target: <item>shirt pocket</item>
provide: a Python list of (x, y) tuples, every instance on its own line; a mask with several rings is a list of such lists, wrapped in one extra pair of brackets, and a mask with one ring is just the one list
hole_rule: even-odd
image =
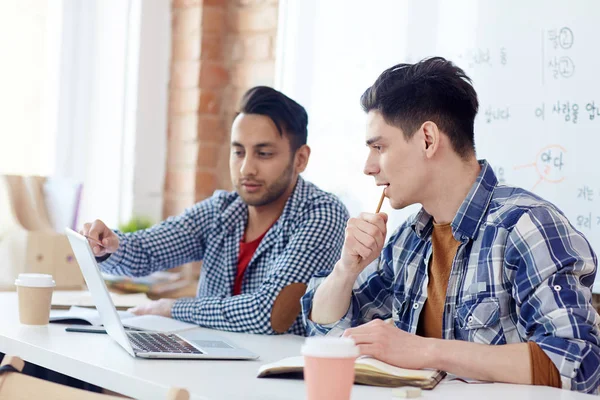
[(506, 344), (504, 333), (500, 319), (500, 308), (499, 299), (495, 297), (484, 297), (464, 301), (458, 308), (456, 318), (457, 325), (456, 330), (456, 338), (462, 340), (478, 343), (487, 344)]

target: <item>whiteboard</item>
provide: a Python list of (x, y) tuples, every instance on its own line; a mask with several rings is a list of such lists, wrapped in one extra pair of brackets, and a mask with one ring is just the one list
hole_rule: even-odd
[[(477, 156), (488, 160), (501, 182), (525, 188), (556, 204), (588, 239), (596, 251), (600, 251), (600, 175), (597, 154), (600, 143), (600, 32), (597, 25), (600, 15), (600, 3), (596, 1), (518, 0), (486, 1), (464, 0), (412, 1), (390, 0), (366, 1), (354, 0), (287, 0), (281, 4), (277, 80), (279, 88), (306, 107), (309, 115), (309, 143), (312, 153), (305, 177), (319, 186), (340, 196), (354, 216), (363, 211), (373, 212), (381, 193), (372, 179), (361, 173), (368, 153), (365, 144), (365, 116), (359, 104), (360, 94), (371, 85), (383, 70), (401, 62), (415, 62), (427, 56), (439, 55), (452, 60), (471, 77), (480, 100), (480, 110), (475, 123), (475, 140)], [(396, 227), (418, 209), (418, 205), (394, 212), (387, 206), (391, 215), (389, 227)], [(600, 292), (599, 278), (594, 292)]]

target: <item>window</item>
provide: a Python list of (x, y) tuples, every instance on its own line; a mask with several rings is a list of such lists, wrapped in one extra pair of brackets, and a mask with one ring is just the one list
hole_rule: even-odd
[(56, 60), (52, 57), (52, 51), (56, 45), (56, 35), (52, 11), (48, 6), (47, 0), (0, 1), (0, 49), (2, 49), (2, 60), (0, 67), (0, 174), (36, 174), (43, 175), (53, 173), (53, 154), (48, 149), (53, 147), (53, 131), (47, 124), (53, 109), (51, 100), (53, 64)]
[(137, 0), (20, 0), (0, 3), (0, 47), (4, 54), (0, 66), (0, 174), (53, 175), (83, 183), (83, 197), (80, 210), (80, 222), (100, 218), (112, 226), (129, 219), (134, 213), (158, 220), (161, 215), (166, 141), (167, 95), (170, 54), (170, 0), (147, 2)]

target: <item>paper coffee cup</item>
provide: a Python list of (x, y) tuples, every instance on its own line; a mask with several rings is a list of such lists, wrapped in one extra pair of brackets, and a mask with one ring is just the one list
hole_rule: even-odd
[(306, 383), (307, 395), (307, 400), (318, 400), (322, 399), (337, 400), (346, 400), (350, 399), (355, 373), (354, 367), (355, 361), (359, 354), (359, 350), (352, 339), (348, 338), (328, 337), (308, 337), (301, 349), (304, 359), (304, 378)]
[(43, 274), (20, 274), (15, 282), (17, 288), (19, 307), (19, 316), (21, 324), (30, 325), (47, 325), (49, 321), (52, 293), (55, 286), (55, 283), (51, 275)]

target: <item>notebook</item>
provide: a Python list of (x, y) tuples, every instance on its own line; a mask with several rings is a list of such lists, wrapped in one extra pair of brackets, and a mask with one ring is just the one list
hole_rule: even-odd
[[(95, 308), (91, 293), (88, 291), (72, 291), (54, 290), (52, 297), (52, 304), (51, 308), (54, 310), (68, 310), (71, 306), (75, 306), (91, 308)], [(114, 305), (119, 310), (126, 310), (130, 308), (150, 303), (151, 301), (144, 293), (126, 294), (120, 294), (111, 292), (110, 295)]]
[[(406, 369), (396, 367), (371, 357), (362, 356), (357, 359), (355, 365), (355, 383), (374, 386), (392, 387), (405, 386), (413, 386), (425, 389), (433, 389), (444, 377), (446, 373), (442, 371), (427, 369), (422, 370)], [(304, 356), (296, 356), (283, 359), (279, 361), (261, 366), (258, 373), (259, 378), (278, 376), (283, 378), (290, 377), (299, 377), (303, 370), (304, 362)]]
[[(152, 295), (159, 295), (166, 292), (176, 290), (188, 286), (193, 282), (184, 278), (182, 274), (177, 272), (158, 271), (147, 276), (139, 277), (133, 277), (112, 275), (104, 273), (102, 275), (107, 286), (123, 292), (133, 292), (148, 293)], [(195, 282), (197, 284), (197, 279)]]
[[(124, 327), (130, 329), (151, 332), (171, 333), (185, 331), (185, 330), (197, 328), (196, 325), (161, 316), (151, 315), (144, 315), (138, 316), (126, 311), (117, 311)], [(101, 317), (98, 311), (94, 309), (73, 306), (68, 310), (51, 310), (50, 317), (50, 322), (55, 322), (75, 324), (86, 324), (94, 326), (103, 326)]]

